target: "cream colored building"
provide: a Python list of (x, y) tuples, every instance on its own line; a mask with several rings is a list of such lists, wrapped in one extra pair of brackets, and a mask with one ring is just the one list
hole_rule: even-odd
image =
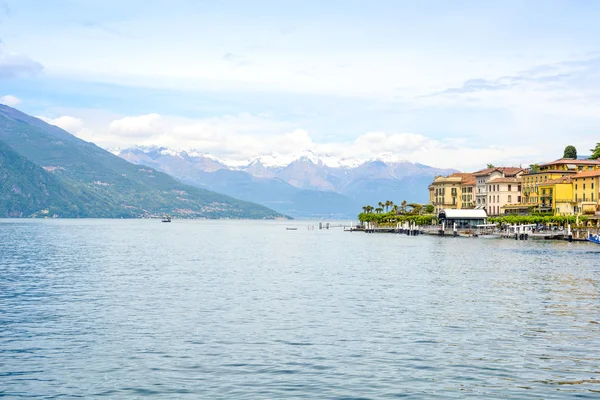
[[(519, 167), (494, 167), (492, 168), (488, 168), (474, 173), (476, 180), (476, 200), (475, 207), (481, 209), (485, 209), (489, 215), (497, 215), (490, 213), (487, 207), (489, 198), (488, 193), (488, 184), (491, 180), (499, 178), (515, 178), (521, 176), (525, 170)], [(496, 207), (498, 203), (496, 202), (494, 206)], [(498, 196), (497, 193), (492, 196)]]
[(486, 204), (487, 215), (497, 216), (505, 213), (503, 207), (508, 204), (517, 203), (521, 203), (521, 178), (511, 177), (513, 178), (499, 177), (489, 180), (488, 182), (486, 190), (487, 195)]

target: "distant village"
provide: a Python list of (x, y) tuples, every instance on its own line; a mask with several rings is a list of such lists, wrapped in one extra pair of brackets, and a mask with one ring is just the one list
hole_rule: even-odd
[(574, 146), (567, 146), (563, 158), (543, 164), (534, 164), (526, 168), (488, 165), (485, 169), (470, 173), (455, 173), (448, 176), (436, 176), (429, 187), (429, 201), (437, 214), (445, 210), (474, 209), (485, 210), (488, 216), (545, 214), (559, 216), (585, 215), (590, 216), (600, 216), (599, 188), (600, 184), (600, 163), (597, 159), (600, 152), (600, 142), (589, 159), (578, 159)]

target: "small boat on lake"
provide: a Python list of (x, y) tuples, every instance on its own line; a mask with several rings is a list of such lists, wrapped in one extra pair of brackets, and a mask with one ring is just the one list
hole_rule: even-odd
[(590, 234), (587, 239), (587, 241), (589, 241), (593, 243), (600, 244), (600, 235), (596, 235)]
[(162, 222), (171, 222), (171, 217), (167, 215), (168, 216), (164, 216), (162, 220)]
[(286, 230), (297, 230), (297, 228), (291, 227), (286, 227)]

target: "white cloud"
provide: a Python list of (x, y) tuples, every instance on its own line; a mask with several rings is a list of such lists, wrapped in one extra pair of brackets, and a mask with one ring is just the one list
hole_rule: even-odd
[(5, 96), (0, 96), (0, 103), (11, 107), (15, 107), (21, 103), (21, 99), (18, 98), (12, 95), (3, 95)]
[(244, 113), (239, 115), (228, 115), (218, 118), (189, 119), (151, 114), (110, 119), (90, 127), (79, 118), (65, 116), (54, 119), (42, 118), (48, 122), (57, 125), (85, 140), (92, 141), (107, 148), (140, 145), (156, 145), (177, 149), (194, 150), (212, 154), (234, 165), (242, 164), (253, 157), (268, 154), (291, 161), (297, 155), (309, 151), (317, 155), (343, 159), (364, 160), (375, 158), (386, 152), (398, 157), (439, 167), (450, 167), (468, 170), (477, 169), (490, 162), (527, 165), (538, 160), (532, 158), (540, 148), (523, 145), (516, 148), (507, 144), (503, 146), (476, 146), (464, 138), (436, 139), (422, 134), (406, 132), (367, 132), (349, 141), (316, 141), (309, 131), (297, 127), (287, 122), (275, 120), (268, 117)]
[(39, 116), (39, 118), (48, 123), (56, 126), (67, 131), (68, 132), (75, 135), (83, 129), (83, 120), (81, 119), (69, 116), (63, 116), (56, 118), (50, 118)]
[(146, 115), (127, 117), (112, 121), (109, 127), (109, 131), (113, 134), (125, 137), (137, 138), (142, 137), (146, 138), (158, 135), (163, 131), (163, 126), (162, 117), (158, 114), (148, 114)]

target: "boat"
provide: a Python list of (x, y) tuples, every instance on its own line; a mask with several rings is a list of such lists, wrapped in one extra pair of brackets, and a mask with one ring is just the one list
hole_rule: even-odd
[(291, 227), (286, 227), (286, 230), (297, 230), (297, 228)]
[(163, 216), (162, 222), (171, 222), (171, 217), (169, 216), (165, 216), (164, 218)]
[(600, 235), (596, 234), (598, 235), (589, 234), (587, 241), (589, 241), (593, 243), (600, 244)]

